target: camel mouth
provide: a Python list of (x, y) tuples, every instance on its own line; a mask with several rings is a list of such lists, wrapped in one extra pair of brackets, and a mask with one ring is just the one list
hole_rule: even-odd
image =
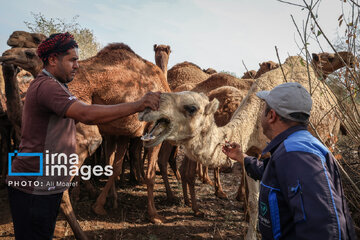
[(4, 62), (5, 63), (9, 61), (14, 61), (15, 59), (15, 57), (4, 56), (0, 56), (0, 62)]
[(155, 121), (155, 123), (148, 133), (147, 133), (141, 137), (141, 140), (144, 141), (144, 146), (148, 148), (153, 147), (159, 144), (166, 139), (166, 137), (170, 135), (171, 129), (172, 129), (170, 120), (166, 118), (161, 118)]

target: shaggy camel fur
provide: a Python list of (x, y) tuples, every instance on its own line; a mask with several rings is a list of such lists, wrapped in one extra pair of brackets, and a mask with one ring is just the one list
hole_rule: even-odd
[(191, 88), (198, 83), (202, 82), (203, 81), (209, 77), (209, 74), (203, 72), (201, 68), (194, 64), (189, 62), (185, 62), (174, 65), (170, 70), (169, 69), (167, 76), (167, 80), (171, 89), (173, 91), (178, 87), (182, 85), (186, 85), (190, 87)]
[(40, 33), (30, 33), (23, 31), (14, 31), (10, 36), (7, 42), (8, 45), (12, 47), (36, 48), (42, 41), (46, 39), (46, 36)]
[[(283, 83), (283, 76), (280, 69), (276, 69), (264, 75), (255, 81), (248, 94), (237, 109), (229, 123), (222, 127), (215, 126), (214, 115), (218, 106), (218, 101), (215, 99), (210, 102), (205, 95), (193, 92), (169, 93), (162, 95), (159, 111), (147, 111), (139, 114), (139, 118), (144, 121), (157, 122), (156, 126), (149, 134), (154, 136), (155, 138), (145, 143), (146, 146), (152, 146), (158, 144), (165, 139), (176, 145), (182, 145), (186, 155), (190, 160), (200, 162), (206, 166), (220, 166), (227, 162), (221, 151), (222, 145), (226, 140), (238, 142), (242, 145), (243, 149), (247, 150), (254, 146), (260, 149), (264, 148), (267, 140), (263, 134), (260, 120), (262, 109), (264, 105), (259, 98), (256, 97), (255, 93), (262, 90), (269, 90), (279, 84)], [(329, 111), (336, 102), (333, 99), (326, 86), (320, 84), (316, 89), (312, 89), (312, 98), (314, 103), (310, 120), (314, 126), (317, 126), (317, 131), (323, 140), (330, 132), (336, 134), (338, 130), (339, 124), (334, 111)], [(289, 57), (286, 61), (283, 66), (287, 81), (295, 81), (300, 83), (309, 90), (309, 82), (307, 74), (307, 69), (300, 63), (304, 60), (298, 57)], [(249, 186), (250, 219), (249, 230), (245, 239), (255, 239), (257, 215), (257, 202), (259, 186), (257, 182), (247, 176), (247, 182)], [(315, 77), (314, 71), (310, 70), (311, 85), (314, 86), (318, 83)], [(197, 214), (199, 211), (198, 206), (193, 204), (193, 209)], [(189, 180), (193, 181), (193, 176), (188, 176)], [(322, 118), (323, 114), (327, 114), (327, 118)], [(193, 182), (189, 184), (193, 188)], [(190, 189), (190, 193), (196, 193)]]
[[(136, 55), (129, 47), (124, 44), (111, 44), (102, 50), (95, 56), (86, 60), (81, 61), (79, 69), (74, 81), (69, 84), (69, 89), (78, 99), (90, 104), (115, 104), (125, 102), (135, 101), (144, 95), (147, 91), (154, 91), (169, 92), (170, 90), (162, 72), (158, 67)], [(99, 124), (98, 127), (102, 133), (115, 134), (119, 136), (123, 136), (121, 140), (123, 148), (118, 151), (117, 158), (114, 168), (114, 175), (110, 177), (102, 193), (93, 207), (94, 211), (102, 213), (105, 211), (103, 207), (106, 200), (106, 196), (116, 176), (121, 172), (122, 158), (125, 152), (125, 148), (130, 137), (138, 137), (142, 135), (145, 127), (145, 124), (138, 121), (136, 115), (117, 120), (107, 124)], [(154, 202), (153, 191), (155, 179), (155, 169), (158, 151), (160, 147), (149, 149), (149, 159), (148, 170), (146, 176), (146, 181), (148, 188), (148, 212), (152, 222), (161, 222), (162, 218), (157, 214)], [(79, 125), (80, 131), (83, 135), (84, 144), (77, 144), (77, 151), (79, 155), (80, 163), (82, 164), (86, 156), (92, 155), (91, 149), (96, 149), (100, 144), (101, 135), (96, 126)], [(61, 206), (73, 230), (76, 237), (80, 239), (86, 239), (86, 236), (81, 229), (77, 222), (70, 203), (67, 190), (64, 194), (63, 202)], [(9, 62), (18, 65), (31, 72), (35, 72), (36, 69), (42, 69), (34, 66), (30, 69), (26, 69), (22, 60), (28, 61), (25, 52), (30, 49), (23, 49), (21, 54), (17, 53), (11, 57), (1, 58), (0, 61)], [(9, 53), (14, 50), (10, 48)], [(92, 144), (93, 148), (88, 146)]]
[(315, 70), (316, 74), (319, 78), (326, 79), (328, 75), (340, 68), (345, 67), (344, 63), (345, 63), (350, 67), (354, 67), (356, 62), (356, 58), (354, 56), (351, 52), (338, 52), (340, 57), (343, 59), (341, 60), (336, 54), (332, 53), (318, 53), (320, 54), (313, 53), (312, 56), (312, 65)]

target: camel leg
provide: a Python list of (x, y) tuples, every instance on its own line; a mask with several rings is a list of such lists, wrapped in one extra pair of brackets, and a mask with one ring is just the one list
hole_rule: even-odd
[(173, 146), (166, 142), (163, 142), (160, 149), (158, 159), (158, 163), (162, 177), (166, 190), (167, 197), (168, 201), (173, 202), (175, 198), (175, 197), (170, 187), (169, 181), (168, 178), (168, 163), (172, 150)]
[(140, 138), (134, 138), (130, 140), (129, 154), (130, 170), (130, 179), (138, 183), (140, 183), (144, 182), (144, 171), (143, 164), (141, 161), (141, 154), (143, 146), (143, 144)]
[(104, 204), (105, 204), (108, 193), (117, 178), (121, 172), (122, 168), (123, 160), (124, 155), (126, 151), (129, 139), (125, 137), (121, 138), (119, 138), (118, 142), (118, 146), (115, 157), (117, 161), (114, 162), (114, 164), (113, 175), (109, 177), (109, 178), (104, 188), (101, 193), (98, 197), (95, 203), (92, 207), (93, 210), (96, 214), (101, 215), (105, 215), (107, 214), (104, 208)]
[(223, 191), (223, 190), (220, 180), (220, 168), (218, 167), (216, 168), (214, 168), (215, 187), (215, 194), (218, 198), (223, 199), (228, 199), (226, 194)]
[(117, 202), (118, 200), (116, 188), (116, 186), (115, 182), (114, 182), (111, 187), (111, 194), (113, 197), (113, 209), (117, 209), (118, 207), (118, 202)]
[(193, 211), (195, 216), (202, 217), (204, 216), (204, 213), (199, 210), (199, 205), (198, 207), (195, 191), (195, 187), (196, 169), (196, 162), (186, 158), (186, 159), (188, 162), (188, 168), (186, 172), (187, 176), (186, 175), (186, 180), (188, 184), (191, 198), (192, 208)]
[[(183, 196), (185, 205), (190, 207), (191, 205), (191, 203), (189, 199), (188, 192), (188, 183), (186, 179), (187, 175), (187, 171), (189, 167), (188, 166), (188, 159), (189, 158), (185, 157), (181, 165), (180, 170), (181, 180), (183, 192)], [(199, 169), (198, 166), (199, 162), (196, 169), (198, 170)]]
[(74, 203), (78, 202), (80, 199), (80, 176), (75, 176), (73, 180), (73, 182), (77, 182), (77, 186), (72, 189), (71, 192), (71, 198)]
[(258, 208), (259, 188), (259, 182), (256, 181), (247, 175), (246, 174), (246, 179), (249, 191), (249, 212), (250, 216), (248, 230), (246, 235), (245, 240), (251, 240), (256, 239), (256, 229), (258, 217)]
[(214, 184), (211, 180), (208, 173), (208, 167), (206, 167), (202, 166), (203, 170), (203, 176), (202, 181), (204, 184), (208, 184), (212, 186), (214, 186)]
[(175, 175), (178, 182), (182, 179), (181, 178), (178, 168), (177, 170), (176, 158), (178, 153), (178, 148), (177, 146), (173, 146), (172, 149), (171, 154), (169, 158), (169, 162), (170, 166), (173, 171), (173, 172)]
[(154, 193), (153, 195), (155, 182), (156, 172), (156, 165), (161, 145), (152, 148), (148, 149), (148, 167), (145, 180), (147, 185), (148, 199), (148, 214), (151, 222), (154, 223), (163, 223), (165, 220), (165, 218), (159, 215), (158, 215), (157, 211), (155, 207), (154, 198)]
[(60, 207), (64, 214), (66, 218), (66, 219), (70, 226), (73, 232), (76, 239), (83, 240), (87, 240), (88, 238), (82, 230), (77, 220), (70, 201), (68, 189), (63, 194), (62, 201)]

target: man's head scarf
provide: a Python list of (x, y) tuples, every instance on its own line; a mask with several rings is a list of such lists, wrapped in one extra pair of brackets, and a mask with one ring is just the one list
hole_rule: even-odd
[(79, 47), (74, 39), (74, 38), (70, 33), (66, 32), (67, 33), (59, 33), (53, 34), (39, 45), (37, 51), (38, 56), (40, 57), (45, 64), (48, 62), (48, 58), (51, 56), (57, 56), (61, 54), (65, 53), (70, 49)]

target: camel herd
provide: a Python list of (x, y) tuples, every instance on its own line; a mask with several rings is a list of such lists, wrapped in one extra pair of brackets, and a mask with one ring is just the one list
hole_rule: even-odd
[[(213, 69), (203, 70), (195, 64), (188, 62), (179, 63), (168, 70), (167, 65), (171, 51), (168, 45), (154, 45), (156, 65), (142, 58), (132, 51), (130, 47), (121, 43), (114, 43), (105, 47), (95, 56), (79, 62), (80, 67), (74, 80), (69, 85), (70, 91), (81, 100), (89, 104), (114, 104), (135, 101), (149, 91), (163, 91), (159, 111), (148, 111), (120, 119), (107, 124), (91, 125), (77, 123), (77, 153), (81, 164), (96, 151), (102, 142), (106, 143), (107, 157), (114, 168), (114, 173), (107, 181), (105, 186), (92, 208), (95, 213), (101, 215), (107, 214), (103, 206), (110, 191), (116, 196), (114, 181), (121, 174), (125, 153), (129, 152), (137, 166), (137, 178), (143, 178), (147, 185), (148, 199), (148, 212), (151, 222), (160, 223), (165, 220), (157, 213), (154, 201), (155, 170), (158, 162), (166, 188), (168, 198), (174, 197), (167, 179), (167, 166), (169, 162), (178, 179), (182, 180), (185, 204), (191, 205), (195, 215), (203, 215), (196, 202), (194, 183), (196, 172), (207, 182), (212, 182), (207, 175), (208, 167), (214, 168), (215, 196), (223, 198), (227, 197), (222, 188), (219, 176), (219, 167), (231, 164), (221, 151), (221, 147), (225, 140), (239, 142), (250, 155), (259, 156), (266, 143), (260, 124), (261, 102), (254, 94), (261, 90), (269, 90), (285, 81), (295, 81), (300, 83), (311, 92), (314, 104), (310, 121), (314, 127), (311, 131), (324, 141), (328, 138), (329, 133), (337, 134), (339, 130), (339, 121), (335, 112), (336, 99), (323, 82), (318, 81), (346, 64), (352, 66), (355, 57), (350, 53), (343, 52), (338, 55), (326, 53), (313, 54), (313, 59), (308, 69), (305, 61), (300, 57), (289, 57), (281, 66), (271, 61), (262, 63), (258, 71), (249, 71), (240, 79), (225, 73), (218, 73)], [(36, 47), (45, 37), (44, 35), (17, 31), (10, 36), (8, 43), (12, 48), (4, 52), (1, 58), (7, 98), (2, 98), (0, 113), (4, 118), (2, 126), (12, 126), (14, 134), (9, 133), (9, 127), (0, 127), (2, 151), (9, 152), (10, 143), (9, 138), (13, 138), (15, 143), (19, 143), (21, 126), (22, 100), (17, 79), (18, 66), (36, 76), (42, 69), (42, 63), (36, 54)], [(255, 239), (257, 218), (258, 183), (243, 173), (242, 184), (239, 188), (238, 197), (244, 200), (247, 205), (250, 221), (246, 239)], [(68, 191), (65, 191), (61, 207), (77, 239), (87, 239), (76, 219), (70, 200)], [(182, 146), (185, 156), (179, 175), (174, 161), (178, 146)], [(148, 161), (146, 173), (143, 173), (142, 151)], [(188, 189), (192, 198), (189, 202)]]

